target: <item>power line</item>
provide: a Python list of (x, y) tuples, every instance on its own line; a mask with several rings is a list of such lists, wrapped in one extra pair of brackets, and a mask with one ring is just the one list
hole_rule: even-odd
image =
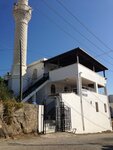
[(111, 50), (107, 52), (109, 53), (112, 52), (113, 52), (113, 49), (112, 49), (106, 44), (95, 34), (83, 23), (80, 19), (79, 20), (77, 16), (76, 16), (65, 6), (64, 5), (61, 1), (57, 0), (55, 1), (58, 2), (70, 15), (84, 27), (88, 32), (92, 35), (102, 44), (107, 48)]
[[(75, 39), (75, 37), (71, 35), (73, 35), (64, 30), (64, 28), (60, 27), (58, 24), (56, 24), (56, 22), (52, 20), (51, 18), (47, 16), (47, 14), (46, 15), (43, 13), (43, 15), (47, 17), (47, 19), (48, 19), (53, 22), (59, 29), (66, 33), (70, 37), (75, 40), (79, 43), (81, 44), (81, 42), (76, 39)], [(101, 58), (106, 61), (106, 63), (107, 63), (113, 66), (113, 64), (107, 60), (107, 61), (104, 58)], [(50, 55), (46, 55), (46, 56), (52, 57)], [(40, 53), (41, 56), (43, 55), (43, 53)], [(113, 70), (109, 70), (110, 71), (113, 72)], [(90, 50), (91, 51), (94, 53), (94, 51)], [(39, 10), (39, 9), (38, 9)], [(39, 11), (38, 12), (39, 12)], [(29, 52), (29, 51), (28, 51)], [(101, 55), (100, 55), (101, 56)]]
[(7, 50), (13, 50), (13, 48), (0, 48), (0, 50), (4, 50), (2, 51)]
[[(95, 106), (90, 104), (90, 103), (84, 96), (83, 99), (85, 99), (85, 100), (89, 105), (95, 109)], [(104, 112), (99, 111), (100, 113), (108, 118), (108, 116), (103, 113)], [(98, 98), (100, 102), (101, 102), (104, 104), (106, 103), (103, 103), (99, 98)]]
[[(105, 130), (108, 130), (106, 128), (94, 122), (88, 118), (84, 115), (83, 115), (86, 120), (87, 120), (94, 125), (101, 128)], [(66, 103), (67, 103), (68, 106), (72, 108), (75, 112), (81, 116), (81, 113), (79, 112), (67, 102), (63, 101)]]
[[(78, 33), (85, 39), (94, 46), (98, 49), (104, 52), (106, 51), (104, 51), (98, 46), (90, 40), (83, 34), (79, 31), (77, 30), (75, 26), (72, 25), (74, 24), (72, 24), (68, 21), (61, 15), (52, 7), (47, 3), (48, 2), (43, 0), (42, 2), (50, 9), (58, 16), (66, 23), (70, 26), (72, 27), (70, 28), (72, 28)], [(111, 56), (107, 56), (109, 57), (113, 59)]]
[(104, 103), (100, 98), (95, 95), (96, 94), (91, 93), (94, 97), (102, 103), (104, 104)]
[(103, 60), (110, 65), (113, 66), (113, 63), (112, 63), (104, 58), (99, 58)]
[(6, 71), (11, 69), (0, 69), (0, 71)]
[[(69, 25), (70, 27), (71, 25), (71, 29), (72, 28), (84, 38), (90, 43), (98, 49), (99, 49), (105, 53), (105, 51), (103, 50), (98, 46), (90, 40), (83, 34), (79, 31), (77, 30), (75, 26), (72, 25), (74, 24), (72, 24), (68, 21), (61, 15), (52, 7), (45, 1), (43, 0), (42, 2), (50, 9), (58, 16), (62, 19), (63, 19), (63, 21)], [(107, 56), (112, 59), (113, 59), (113, 57), (112, 57), (108, 55)]]
[[(7, 53), (11, 52), (12, 53), (14, 51), (6, 51), (8, 49), (4, 49), (6, 50), (4, 51), (0, 51), (0, 53), (5, 53), (3, 52)], [(46, 53), (43, 53), (39, 52), (37, 53), (41, 56), (44, 54)], [(29, 49), (28, 48), (27, 52), (30, 53), (33, 51)], [(48, 57), (53, 57), (50, 55), (45, 55)]]
[(35, 7), (38, 13), (41, 13), (45, 18), (46, 16), (46, 20), (47, 19), (51, 22), (55, 24), (58, 28), (72, 39), (81, 45), (81, 42), (78, 40), (71, 34), (65, 30), (64, 29), (64, 28), (59, 25), (51, 18), (46, 14)]
[[(111, 65), (112, 66), (113, 66), (113, 62), (112, 64), (111, 62), (107, 60), (107, 61), (106, 60), (105, 58), (101, 58), (101, 56), (102, 55), (96, 55), (96, 57), (100, 57), (100, 59), (105, 60), (106, 62), (107, 63)], [(45, 54), (46, 53), (42, 53), (38, 52), (39, 55), (41, 56)], [(32, 51), (33, 50), (29, 50), (28, 48), (28, 53), (31, 53)], [(45, 55), (48, 57), (53, 57), (50, 55)], [(0, 53), (3, 52), (8, 52), (6, 51), (0, 51)], [(110, 70), (109, 71), (113, 72), (113, 70), (108, 69)], [(91, 51), (94, 53), (94, 51), (90, 50)], [(81, 43), (78, 41), (77, 41), (77, 42)], [(8, 51), (11, 52), (13, 51)], [(66, 32), (66, 34), (67, 34), (67, 33)], [(77, 39), (76, 38), (76, 40), (77, 40)]]
[(59, 25), (52, 19), (46, 14), (38, 9), (38, 12), (42, 14), (42, 15), (46, 17), (46, 19), (47, 19), (53, 23), (62, 31), (71, 38), (78, 43), (81, 44), (81, 42), (77, 40), (74, 36), (65, 30), (64, 29), (64, 28)]
[[(39, 11), (36, 12), (41, 13), (45, 18), (46, 16), (46, 20), (47, 19), (53, 23), (63, 32), (67, 35), (72, 39), (74, 40), (81, 45), (81, 42), (77, 39), (70, 33), (65, 30), (64, 29), (64, 28), (59, 25), (51, 18), (46, 14), (38, 9), (37, 8), (35, 9)], [(93, 52), (95, 51), (89, 50)], [(112, 65), (113, 65), (113, 64), (112, 63)]]
[[(55, 11), (55, 14), (56, 12), (58, 16), (59, 15), (64, 21), (70, 25), (75, 29), (76, 28), (65, 19), (56, 11), (46, 3), (46, 6), (47, 4), (49, 8)], [(63, 31), (67, 33), (65, 34), (67, 34), (73, 38), (72, 35), (65, 31)], [(93, 45), (94, 44), (94, 46), (96, 46), (98, 49), (99, 47), (98, 48), (97, 45), (93, 43), (90, 41)], [(80, 43), (77, 39), (75, 40), (79, 43)], [(109, 64), (113, 65), (113, 64), (109, 62)], [(44, 1), (43, 1), (44, 3), (46, 2)], [(85, 36), (83, 34), (81, 35)], [(88, 41), (90, 40), (88, 39), (87, 39)], [(79, 31), (78, 32), (81, 34)], [(101, 56), (100, 54), (99, 56)], [(62, 27), (62, 29), (63, 29), (63, 28)], [(85, 38), (86, 37), (84, 37), (84, 38)], [(75, 38), (74, 37), (74, 39), (75, 39)], [(102, 55), (103, 55), (103, 54), (102, 53)]]
[(102, 53), (102, 54), (95, 56), (98, 57), (108, 54), (107, 55), (112, 52), (113, 52), (113, 51), (110, 50), (110, 51)]
[[(70, 33), (64, 30), (64, 28), (61, 27), (56, 22), (51, 19), (50, 19), (50, 17), (47, 16), (47, 13), (46, 16), (49, 20), (52, 21), (57, 27), (60, 28), (60, 30), (61, 30), (66, 33), (67, 35), (70, 36), (72, 39), (76, 40), (79, 43), (81, 44), (81, 42), (76, 39), (75, 38), (72, 34), (69, 33)], [(108, 62), (110, 64), (113, 65), (112, 63)], [(44, 16), (46, 15), (43, 13)], [(113, 72), (111, 69), (110, 71), (112, 71)], [(94, 53), (94, 51), (92, 51)], [(49, 56), (50, 58), (51, 56)], [(38, 9), (39, 10), (39, 9)], [(39, 11), (38, 12), (39, 12)], [(12, 49), (12, 48), (11, 49)], [(29, 51), (28, 51), (29, 52)], [(42, 54), (41, 54), (42, 55)], [(106, 60), (105, 60), (106, 61)]]
[[(80, 44), (82, 43), (76, 39), (73, 35), (65, 30), (64, 29), (64, 28), (59, 25), (51, 18), (46, 14), (35, 7), (35, 11), (36, 9), (38, 13), (41, 13), (45, 18), (46, 16), (46, 20), (47, 19), (53, 23), (63, 32), (71, 38), (76, 41)], [(113, 66), (113, 64), (107, 60), (106, 60), (103, 58), (101, 59), (106, 61), (104, 62), (106, 62), (111, 65)], [(94, 51), (90, 49), (90, 52), (91, 50), (94, 54)], [(113, 72), (112, 70), (109, 71)]]

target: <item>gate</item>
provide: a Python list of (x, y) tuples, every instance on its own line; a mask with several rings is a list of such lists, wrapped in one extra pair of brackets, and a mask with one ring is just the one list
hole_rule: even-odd
[(62, 132), (69, 131), (71, 128), (71, 109), (62, 102), (59, 98), (58, 96), (58, 99), (54, 97), (53, 96), (50, 100), (49, 98), (49, 101), (47, 101), (44, 108), (45, 108), (44, 111), (44, 129), (46, 134), (46, 132), (55, 131), (53, 132), (57, 131)]
[(71, 109), (68, 107), (64, 105), (64, 102), (60, 102), (60, 103), (59, 107), (56, 107), (56, 131), (59, 131), (64, 132), (70, 130), (71, 126)]

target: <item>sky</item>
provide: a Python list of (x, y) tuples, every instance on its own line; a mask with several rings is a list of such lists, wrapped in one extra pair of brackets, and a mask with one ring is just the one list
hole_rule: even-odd
[[(33, 8), (31, 21), (29, 22), (28, 35), (27, 61), (28, 64), (39, 59), (44, 58), (49, 58), (58, 54), (65, 52), (74, 48), (79, 47), (83, 49), (103, 64), (109, 69), (106, 73), (107, 81), (108, 94), (113, 94), (113, 35), (113, 0), (29, 0), (29, 5)], [(0, 0), (0, 59), (0, 76), (3, 76), (5, 73), (10, 71), (12, 66), (13, 60), (14, 38), (15, 23), (13, 16), (13, 4), (18, 0)]]

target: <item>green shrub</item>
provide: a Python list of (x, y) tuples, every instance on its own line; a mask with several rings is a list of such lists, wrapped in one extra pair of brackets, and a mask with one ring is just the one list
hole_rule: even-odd
[(4, 107), (4, 111), (3, 118), (6, 124), (7, 123), (9, 126), (12, 122), (12, 119), (14, 111), (23, 107), (23, 103), (21, 103), (17, 102), (13, 96), (13, 95), (6, 85), (4, 80), (0, 77), (0, 101), (2, 101)]
[(12, 99), (13, 97), (12, 93), (11, 92), (6, 85), (4, 79), (3, 80), (0, 76), (0, 100), (4, 101), (5, 100)]
[(6, 124), (7, 123), (9, 125), (11, 125), (14, 112), (15, 111), (23, 107), (23, 103), (16, 102), (15, 100), (6, 100), (8, 101), (3, 101), (4, 111), (3, 117)]

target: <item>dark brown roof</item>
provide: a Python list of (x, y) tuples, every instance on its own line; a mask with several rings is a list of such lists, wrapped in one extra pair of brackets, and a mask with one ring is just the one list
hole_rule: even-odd
[(51, 58), (45, 61), (45, 64), (51, 63), (54, 64), (58, 64), (63, 67), (64, 66), (65, 66), (76, 63), (77, 61), (77, 56), (79, 56), (79, 63), (83, 65), (92, 70), (93, 70), (93, 67), (95, 67), (95, 71), (98, 72), (106, 70), (108, 70), (107, 68), (98, 61), (91, 56), (86, 52), (80, 48), (79, 47), (74, 49), (73, 49), (64, 53)]

